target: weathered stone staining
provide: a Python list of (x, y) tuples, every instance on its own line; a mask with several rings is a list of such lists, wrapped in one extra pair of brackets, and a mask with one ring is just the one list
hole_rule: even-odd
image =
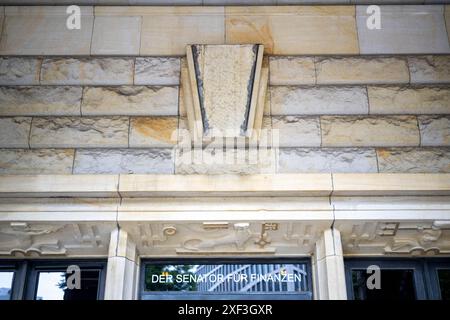
[(74, 149), (0, 149), (0, 174), (15, 174), (19, 175), (34, 174), (71, 174), (74, 155)]
[(377, 149), (378, 164), (380, 173), (397, 173), (401, 172), (408, 173), (450, 173), (450, 148), (392, 148), (384, 149)]

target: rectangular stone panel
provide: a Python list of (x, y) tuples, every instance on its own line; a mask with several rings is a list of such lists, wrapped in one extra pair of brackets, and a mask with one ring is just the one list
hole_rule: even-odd
[(359, 146), (363, 147), (404, 146), (418, 146), (420, 142), (419, 130), (418, 129), (417, 120), (415, 116), (388, 116), (384, 117), (330, 116), (321, 116), (322, 142), (322, 146), (327, 147), (354, 147)]
[(230, 174), (250, 174), (275, 173), (276, 169), (276, 149), (266, 149), (264, 148), (259, 150), (255, 148), (243, 149), (229, 148), (225, 150), (222, 146), (217, 148), (213, 147), (209, 147), (204, 149), (190, 149), (186, 148), (176, 149), (175, 170), (175, 174), (205, 174), (209, 175)]
[(423, 115), (418, 117), (418, 119), (421, 137), (421, 146), (450, 146), (450, 116), (441, 116)]
[(13, 86), (9, 87), (0, 87), (0, 115), (6, 116), (21, 115), (37, 116), (60, 115), (80, 115), (80, 108), (82, 93), (82, 88), (65, 86), (58, 87), (44, 86)]
[(30, 138), (30, 144), (32, 148), (89, 148), (96, 147), (100, 148), (117, 147), (128, 147), (128, 139), (129, 121), (128, 117), (112, 117), (108, 118), (84, 117), (53, 117), (51, 118), (34, 118)]
[(272, 116), (272, 130), (279, 138), (278, 144), (274, 147), (319, 147), (321, 144), (320, 122), (318, 117), (285, 116)]
[(272, 85), (310, 85), (315, 84), (315, 72), (314, 57), (279, 57), (273, 56), (269, 58), (270, 75), (269, 84)]
[(27, 149), (0, 149), (0, 174), (71, 174), (74, 157), (74, 149), (37, 149), (33, 150)]
[(135, 63), (135, 68), (134, 85), (179, 85), (180, 81), (180, 58), (172, 57), (137, 57)]
[(378, 149), (377, 152), (380, 173), (440, 173), (438, 172), (446, 173), (450, 173), (450, 148), (394, 148), (390, 149)]
[(436, 55), (434, 56), (428, 55), (430, 56), (418, 56), (408, 57), (408, 62), (411, 75), (411, 83), (450, 83), (450, 55), (444, 55), (440, 56)]
[(450, 87), (400, 87), (396, 86), (382, 87), (369, 86), (368, 91), (371, 114), (450, 114)]
[(83, 92), (82, 115), (141, 115), (145, 116), (150, 115), (158, 116), (169, 115), (178, 115), (178, 87), (158, 87), (136, 86), (121, 86), (119, 87), (86, 87)]
[(402, 83), (409, 83), (409, 72), (407, 63), (405, 58), (399, 57), (337, 57), (333, 58), (316, 58), (317, 84), (379, 84)]
[(133, 76), (134, 62), (132, 58), (50, 58), (43, 61), (41, 73), (41, 84), (58, 85), (129, 85), (133, 84)]
[(42, 60), (38, 58), (31, 58), (9, 57), (2, 57), (0, 60), (0, 85), (34, 85), (39, 84), (40, 70)]
[(81, 22), (80, 29), (69, 30), (66, 25), (68, 15), (66, 12), (66, 6), (8, 6), (5, 10), (6, 15), (4, 23), (2, 37), (0, 43), (0, 54), (7, 55), (89, 55), (94, 16), (93, 15), (93, 7), (89, 6), (81, 6)]
[(277, 172), (280, 173), (340, 173), (355, 172), (368, 173), (377, 172), (377, 163), (376, 154), (374, 149), (352, 148), (281, 148), (279, 151)]
[(139, 55), (140, 45), (140, 39), (141, 17), (126, 17), (128, 16), (118, 17), (95, 16), (94, 27), (92, 38), (91, 53), (93, 55)]
[(372, 30), (367, 27), (367, 21), (369, 16), (366, 12), (368, 6), (356, 6), (358, 31), (360, 50), (361, 54), (398, 54), (449, 53), (450, 49), (446, 29), (442, 5), (391, 5), (389, 6), (380, 6), (381, 22), (381, 28)]
[(272, 115), (310, 115), (333, 114), (368, 114), (368, 104), (366, 88), (362, 87), (332, 86), (301, 87), (287, 86), (276, 86), (270, 87), (271, 101), (271, 109)]
[(150, 6), (142, 7), (137, 6), (119, 7), (105, 7), (99, 6), (95, 9), (96, 15), (109, 16), (142, 16), (140, 55), (151, 55), (155, 56), (174, 55), (186, 55), (186, 45), (191, 44), (220, 44), (224, 43), (224, 7), (184, 7), (164, 6), (154, 7)]
[(74, 165), (74, 174), (163, 174), (174, 174), (174, 168), (173, 149), (166, 149), (159, 148), (155, 149), (83, 149), (77, 150)]
[(225, 7), (226, 23), (226, 43), (234, 44), (251, 43), (263, 44), (266, 53), (280, 55), (321, 54), (359, 54), (354, 6), (271, 6), (261, 7)]
[(28, 140), (30, 132), (31, 122), (32, 117), (8, 117), (6, 118), (0, 118), (0, 148), (28, 148), (29, 146)]
[(161, 148), (166, 147), (170, 148), (177, 144), (178, 130), (178, 117), (137, 117), (131, 119), (130, 136), (130, 141), (129, 143), (131, 148), (150, 148), (154, 147)]

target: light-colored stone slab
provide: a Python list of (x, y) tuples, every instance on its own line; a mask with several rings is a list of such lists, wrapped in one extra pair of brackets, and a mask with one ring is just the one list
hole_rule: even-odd
[(386, 195), (392, 196), (409, 195), (446, 195), (450, 194), (450, 174), (399, 174), (385, 173), (361, 174), (337, 173), (333, 175), (333, 187), (334, 185), (333, 195), (337, 196), (354, 195), (365, 195), (369, 196)]
[(163, 149), (159, 148), (157, 149), (81, 149), (77, 151), (74, 164), (74, 174), (85, 174), (89, 173), (94, 174), (173, 174), (174, 169), (173, 150), (169, 149)]
[(380, 6), (381, 14), (381, 29), (370, 30), (366, 24), (370, 14), (366, 14), (367, 6), (357, 6), (357, 16), (358, 34), (361, 54), (397, 54), (450, 53), (450, 48), (447, 36), (443, 11), (444, 7), (440, 5), (423, 5), (419, 6), (411, 5), (394, 5), (390, 6)]
[(279, 57), (273, 56), (269, 58), (270, 72), (270, 76), (269, 85), (310, 85), (315, 84), (315, 72), (314, 57)]
[(450, 146), (450, 116), (428, 116), (424, 115), (418, 117), (418, 119), (421, 137), (421, 146)]
[(60, 115), (80, 115), (80, 108), (82, 93), (82, 87), (70, 87), (66, 86), (60, 87), (34, 86), (18, 86), (16, 87), (0, 87), (0, 115), (6, 116), (23, 115), (37, 116)]
[(337, 58), (316, 58), (317, 84), (378, 84), (405, 83), (409, 83), (409, 73), (406, 59), (399, 57), (341, 57)]
[(0, 149), (0, 174), (71, 174), (74, 154), (74, 149), (38, 149), (34, 150), (26, 149)]
[(226, 7), (226, 43), (234, 44), (255, 43), (263, 44), (266, 53), (283, 55), (310, 54), (359, 54), (354, 6), (269, 6), (267, 7)]
[(205, 149), (194, 150), (185, 148), (176, 150), (175, 173), (184, 175), (191, 174), (204, 174), (208, 175), (231, 174), (251, 174), (272, 173), (276, 173), (276, 154), (277, 150), (271, 149), (263, 149), (259, 150), (255, 148), (245, 149), (234, 149), (230, 148), (225, 150), (221, 147), (209, 147)]
[(420, 142), (419, 132), (416, 117), (412, 116), (387, 116), (382, 118), (372, 117), (355, 117), (321, 116), (322, 142), (322, 146), (327, 147), (350, 147), (363, 146), (367, 147), (400, 146), (418, 146)]
[(440, 56), (436, 55), (434, 56), (426, 56), (408, 57), (408, 61), (409, 67), (411, 74), (411, 83), (450, 83), (450, 56), (446, 55)]
[(355, 172), (377, 172), (377, 163), (376, 154), (374, 149), (351, 148), (283, 148), (279, 150), (278, 169), (278, 173), (319, 173), (334, 172), (338, 173)]
[(379, 87), (369, 86), (368, 91), (370, 106), (370, 114), (450, 114), (450, 88), (446, 87)]
[(445, 19), (447, 31), (448, 38), (450, 44), (450, 5), (445, 5)]
[(74, 147), (83, 148), (97, 147), (101, 148), (116, 147), (128, 147), (128, 139), (129, 121), (128, 117), (93, 118), (83, 117), (53, 117), (51, 118), (34, 118), (30, 136), (30, 144), (32, 148), (70, 148)]
[(92, 37), (91, 54), (94, 55), (138, 55), (140, 47), (140, 37), (141, 17), (129, 17), (125, 16), (121, 17), (115, 17), (95, 16), (94, 29)]
[(130, 136), (130, 141), (129, 143), (131, 148), (151, 147), (155, 147), (159, 148), (164, 147), (172, 147), (177, 143), (178, 131), (177, 133), (178, 125), (178, 117), (138, 117), (131, 119)]
[(2, 57), (0, 60), (0, 85), (32, 85), (39, 84), (39, 80), (40, 70), (42, 60), (37, 58), (30, 58), (8, 57)]
[(178, 115), (178, 87), (157, 87), (135, 86), (122, 86), (120, 87), (88, 87), (84, 88), (83, 97), (83, 101), (81, 109), (83, 115), (138, 115), (142, 116), (151, 115), (157, 116)]
[(259, 174), (257, 175), (223, 175), (219, 176), (199, 175), (126, 175), (120, 177), (119, 191), (123, 197), (135, 197), (139, 196), (154, 197), (171, 195), (177, 197), (202, 195), (203, 196), (246, 196), (250, 195), (257, 196), (323, 196), (330, 195), (332, 189), (331, 174)]
[(319, 147), (321, 143), (320, 122), (318, 117), (285, 116), (272, 116), (272, 128), (273, 132), (278, 131), (277, 133), (279, 137), (279, 147)]
[(450, 149), (446, 148), (395, 148), (391, 149), (378, 149), (377, 154), (380, 173), (392, 173), (396, 172), (411, 173), (436, 173), (441, 172), (450, 173)]
[(62, 85), (126, 85), (133, 84), (133, 73), (134, 63), (132, 58), (53, 58), (49, 59), (44, 59), (41, 72), (41, 84)]
[(135, 63), (135, 68), (134, 85), (178, 85), (180, 82), (180, 58), (172, 57), (137, 57)]
[(368, 114), (368, 105), (366, 87), (327, 86), (307, 87), (275, 86), (270, 88), (271, 98), (271, 109), (272, 115), (310, 115), (333, 114)]
[(30, 134), (31, 118), (29, 117), (10, 117), (6, 118), (0, 118), (0, 148), (28, 148), (29, 146), (28, 142), (29, 132)]
[(103, 197), (107, 198), (114, 197), (119, 197), (117, 190), (118, 188), (119, 177), (115, 175), (27, 175), (5, 175), (0, 177), (0, 197), (23, 197), (27, 198), (34, 197)]
[(66, 23), (68, 16), (66, 12), (66, 6), (7, 6), (2, 37), (0, 43), (0, 54), (9, 55), (89, 55), (94, 16), (93, 15), (93, 7), (85, 6), (81, 7), (81, 29), (70, 30), (66, 27)]

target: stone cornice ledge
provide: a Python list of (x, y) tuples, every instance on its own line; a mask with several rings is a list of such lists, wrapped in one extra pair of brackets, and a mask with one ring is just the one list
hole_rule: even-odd
[(189, 197), (230, 196), (234, 197), (261, 196), (328, 196), (332, 195), (341, 196), (389, 196), (412, 195), (416, 196), (427, 195), (450, 195), (450, 174), (342, 174), (273, 174), (251, 175), (101, 175), (8, 175), (0, 176), (0, 197), (90, 197), (95, 198), (110, 197)]

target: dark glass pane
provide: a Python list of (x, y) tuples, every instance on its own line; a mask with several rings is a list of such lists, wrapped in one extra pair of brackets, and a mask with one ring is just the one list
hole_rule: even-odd
[(64, 272), (39, 272), (36, 299), (39, 300), (96, 300), (97, 298), (99, 279), (99, 270), (81, 270), (80, 288), (68, 289), (66, 281), (68, 275)]
[(11, 293), (12, 285), (14, 274), (14, 272), (10, 271), (0, 271), (0, 300), (10, 300), (11, 298)]
[(441, 294), (442, 301), (443, 300), (450, 300), (450, 269), (439, 269), (438, 272), (439, 283)]
[(214, 293), (229, 293), (233, 292), (246, 293), (271, 292), (305, 292), (309, 291), (309, 287), (307, 283), (307, 273), (306, 264), (214, 264), (192, 265), (147, 264), (145, 270), (145, 291), (172, 291)]
[(414, 270), (391, 270), (385, 269), (380, 271), (381, 289), (369, 289), (367, 285), (367, 279), (372, 275), (365, 270), (352, 270), (352, 277), (354, 296), (355, 300), (416, 300), (414, 285)]

